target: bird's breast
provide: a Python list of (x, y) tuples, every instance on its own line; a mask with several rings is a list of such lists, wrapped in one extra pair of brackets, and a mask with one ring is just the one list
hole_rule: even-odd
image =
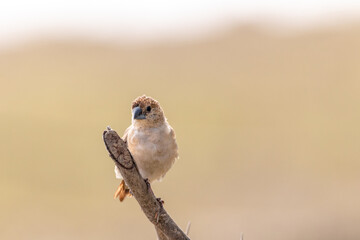
[(177, 146), (175, 138), (171, 128), (167, 126), (159, 128), (143, 129), (133, 129), (129, 132), (128, 139), (128, 147), (134, 159), (143, 178), (147, 178), (151, 181), (162, 178), (171, 167), (178, 155), (177, 150)]

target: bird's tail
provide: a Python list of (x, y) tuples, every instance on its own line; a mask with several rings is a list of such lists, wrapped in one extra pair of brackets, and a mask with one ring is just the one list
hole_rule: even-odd
[(127, 196), (132, 196), (132, 193), (131, 195), (130, 190), (125, 183), (125, 182), (126, 181), (122, 180), (117, 190), (114, 195), (114, 199), (119, 198), (120, 202), (122, 202), (125, 198)]

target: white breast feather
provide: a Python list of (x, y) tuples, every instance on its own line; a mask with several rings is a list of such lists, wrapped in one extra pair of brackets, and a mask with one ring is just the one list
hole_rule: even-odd
[(177, 146), (175, 138), (171, 128), (168, 124), (165, 124), (161, 127), (157, 128), (145, 129), (130, 129), (128, 137), (128, 145), (129, 149), (132, 154), (140, 172), (143, 178), (148, 178), (150, 182), (161, 179), (171, 167), (178, 156), (177, 150)]

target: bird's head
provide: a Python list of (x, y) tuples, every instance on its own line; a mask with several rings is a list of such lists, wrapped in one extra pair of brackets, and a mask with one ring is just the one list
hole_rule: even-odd
[(163, 124), (166, 120), (162, 109), (159, 103), (154, 99), (150, 97), (144, 95), (135, 99), (132, 104), (132, 119), (133, 125), (140, 127), (157, 127)]

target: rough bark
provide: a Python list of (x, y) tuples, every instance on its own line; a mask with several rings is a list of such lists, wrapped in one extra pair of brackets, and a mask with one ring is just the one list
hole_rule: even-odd
[(118, 135), (115, 131), (108, 127), (106, 131), (103, 134), (103, 139), (106, 147), (111, 157), (119, 169), (122, 176), (126, 184), (130, 189), (134, 197), (149, 220), (155, 227), (158, 235), (158, 239), (163, 240), (189, 240), (188, 236), (181, 230), (164, 209), (160, 201), (155, 196), (150, 186), (141, 176), (131, 154), (127, 148), (126, 144)]

